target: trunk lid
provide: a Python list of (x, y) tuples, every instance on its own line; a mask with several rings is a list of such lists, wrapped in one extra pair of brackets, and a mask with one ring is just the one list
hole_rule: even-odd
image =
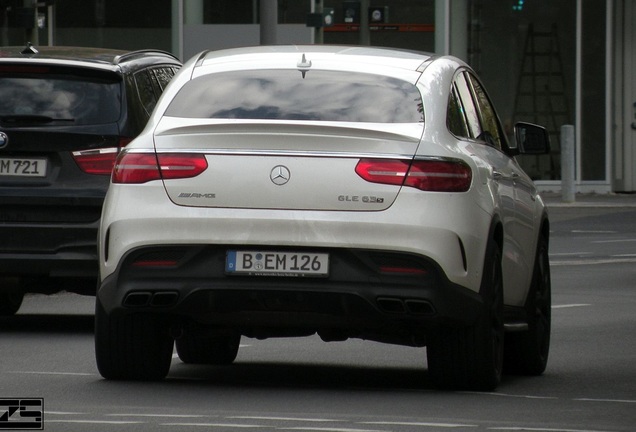
[(192, 178), (164, 181), (168, 196), (177, 205), (201, 207), (304, 210), (375, 211), (387, 209), (398, 195), (400, 186), (367, 182), (356, 173), (356, 166), (361, 159), (396, 159), (411, 161), (416, 151), (423, 131), (423, 123), (390, 124), (330, 122), (246, 120), (239, 121), (192, 119), (164, 117), (155, 132), (155, 146), (158, 153), (184, 152), (206, 154), (208, 168), (201, 174)]

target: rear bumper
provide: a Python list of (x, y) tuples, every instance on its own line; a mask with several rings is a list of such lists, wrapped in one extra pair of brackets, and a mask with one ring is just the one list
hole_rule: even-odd
[(4, 275), (19, 276), (23, 275), (34, 276), (44, 276), (66, 278), (96, 278), (98, 273), (97, 256), (97, 232), (98, 222), (87, 224), (65, 224), (61, 225), (21, 224), (0, 224), (0, 274)]
[(481, 281), (486, 242), (493, 216), (479, 207), (471, 197), (404, 190), (399, 199), (388, 209), (378, 212), (367, 211), (349, 212), (252, 209), (228, 209), (178, 206), (167, 199), (165, 191), (160, 182), (150, 182), (143, 185), (111, 185), (106, 198), (100, 231), (100, 274), (102, 280), (117, 272), (126, 254), (135, 249), (157, 245), (233, 245), (237, 248), (253, 245), (261, 249), (272, 247), (340, 248), (395, 251), (425, 257), (438, 264), (451, 283), (478, 292)]
[[(100, 286), (97, 297), (106, 314), (155, 313), (177, 328), (192, 325), (212, 330), (229, 329), (250, 337), (268, 337), (319, 334), (326, 339), (354, 337), (404, 345), (424, 346), (427, 331), (438, 325), (470, 325), (483, 312), (483, 303), (479, 295), (486, 243), (493, 216), (477, 205), (472, 197), (407, 190), (385, 211), (351, 211), (347, 212), (189, 207), (176, 205), (168, 200), (161, 182), (150, 182), (142, 185), (111, 185), (106, 198), (100, 231)], [(225, 261), (227, 250), (325, 252), (330, 254), (330, 273), (328, 278), (226, 276)], [(377, 265), (386, 256), (402, 261), (413, 260), (426, 271), (414, 274), (387, 274), (378, 267), (395, 267), (392, 262)]]
[[(227, 276), (224, 271), (225, 247), (213, 246), (181, 245), (173, 248), (144, 247), (131, 252), (126, 256), (117, 272), (104, 279), (98, 292), (98, 297), (107, 314), (144, 313), (160, 314), (175, 327), (195, 325), (215, 329), (230, 329), (250, 337), (298, 336), (318, 333), (325, 338), (336, 334), (342, 337), (355, 337), (408, 345), (424, 345), (426, 330), (438, 324), (465, 325), (473, 323), (482, 309), (481, 296), (468, 289), (451, 283), (434, 262), (410, 255), (368, 250), (324, 250), (331, 255), (332, 272), (327, 278)], [(384, 259), (417, 261), (425, 271), (416, 275), (386, 274), (379, 270)], [(148, 267), (148, 259), (151, 255), (169, 262), (176, 258), (177, 265)]]

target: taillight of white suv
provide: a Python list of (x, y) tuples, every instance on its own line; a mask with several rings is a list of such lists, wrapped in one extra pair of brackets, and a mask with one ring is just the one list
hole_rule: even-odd
[(112, 175), (112, 183), (119, 183), (138, 184), (161, 179), (167, 180), (172, 179), (192, 178), (200, 174), (207, 169), (208, 165), (205, 156), (201, 154), (176, 153), (155, 155), (154, 153), (136, 153), (122, 152), (117, 159)]
[(472, 177), (472, 171), (466, 163), (460, 160), (449, 160), (441, 159), (419, 160), (365, 159), (361, 159), (356, 166), (356, 173), (366, 181), (383, 184), (402, 185), (415, 188), (423, 191), (444, 192), (465, 192), (470, 188)]

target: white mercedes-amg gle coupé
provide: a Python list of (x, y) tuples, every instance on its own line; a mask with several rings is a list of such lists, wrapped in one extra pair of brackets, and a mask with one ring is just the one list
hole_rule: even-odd
[(453, 57), (370, 47), (298, 46), (262, 47), (203, 52), (188, 62), (173, 79), (159, 101), (144, 131), (119, 154), (104, 205), (99, 236), (100, 278), (96, 306), (96, 360), (101, 375), (107, 379), (160, 380), (169, 373), (174, 346), (183, 363), (228, 365), (236, 359), (241, 337), (264, 338), (318, 335), (326, 342), (356, 338), (426, 348), (421, 364), (435, 387), (450, 389), (492, 390), (505, 373), (540, 375), (546, 367), (550, 336), (549, 222), (546, 208), (533, 183), (514, 158), (520, 154), (542, 154), (550, 150), (545, 128), (520, 122), (508, 138), (480, 79), (468, 65)]

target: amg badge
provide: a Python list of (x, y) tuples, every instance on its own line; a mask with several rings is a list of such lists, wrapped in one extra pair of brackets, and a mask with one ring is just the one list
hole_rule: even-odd
[(205, 194), (197, 193), (191, 193), (181, 192), (178, 197), (181, 198), (185, 198), (206, 199), (213, 199), (217, 196), (213, 193), (203, 193)]

